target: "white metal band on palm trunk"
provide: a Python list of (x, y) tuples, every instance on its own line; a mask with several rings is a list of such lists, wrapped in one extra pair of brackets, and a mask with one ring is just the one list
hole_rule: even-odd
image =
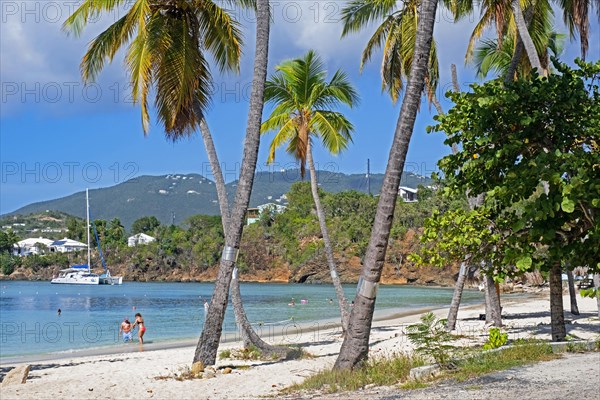
[(238, 268), (236, 267), (233, 269), (232, 280), (237, 280), (238, 278)]
[(227, 261), (236, 262), (239, 254), (239, 249), (229, 246), (225, 246), (222, 253), (222, 259), (223, 261)]
[(361, 277), (359, 280), (357, 288), (357, 293), (366, 298), (371, 299), (375, 299), (377, 294), (378, 287), (378, 283), (368, 281)]
[(338, 276), (337, 272), (335, 270), (331, 270), (330, 273), (330, 274), (332, 278), (332, 279), (336, 279)]

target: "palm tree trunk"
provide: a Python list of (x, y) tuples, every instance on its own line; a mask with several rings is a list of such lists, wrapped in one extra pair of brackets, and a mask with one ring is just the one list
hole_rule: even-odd
[[(511, 61), (511, 62), (504, 78), (505, 84), (509, 83), (515, 79), (515, 75), (523, 52), (525, 50), (523, 42), (520, 37), (521, 36), (517, 35), (515, 47)], [(533, 13), (534, 7), (530, 6), (525, 13), (525, 22), (527, 27), (529, 27), (531, 23), (533, 17)]]
[(596, 273), (593, 278), (594, 284), (594, 286), (596, 290), (596, 297), (598, 309), (598, 317), (600, 320), (600, 274)]
[(570, 301), (571, 310), (571, 314), (576, 315), (580, 315), (577, 302), (576, 295), (574, 280), (573, 273), (571, 270), (567, 269), (568, 285), (569, 289)]
[(456, 327), (457, 316), (467, 275), (467, 266), (464, 261), (461, 265), (458, 277), (456, 282), (455, 287), (448, 315), (446, 327), (448, 331), (453, 331)]
[(494, 280), (492, 275), (485, 275), (486, 304), (490, 305), (486, 311), (486, 323), (492, 323), (496, 327), (502, 327), (501, 310), (499, 297)]
[(549, 272), (550, 296), (551, 329), (552, 331), (552, 341), (557, 342), (564, 341), (566, 336), (566, 330), (564, 320), (563, 295), (562, 276), (560, 262), (553, 265)]
[(288, 354), (294, 350), (284, 347), (272, 346), (261, 339), (252, 327), (245, 313), (241, 298), (240, 287), (237, 267), (235, 267), (232, 275), (231, 286), (231, 296), (236, 320), (240, 328), (243, 344), (245, 348), (252, 346), (254, 346), (259, 349), (262, 355), (267, 358), (272, 359), (272, 356), (276, 356), (279, 358), (286, 358)]
[(307, 161), (309, 168), (311, 189), (323, 238), (326, 255), (327, 260), (333, 285), (335, 289), (341, 315), (342, 329), (345, 334), (349, 318), (348, 303), (338, 274), (335, 260), (326, 222), (325, 214), (318, 194), (317, 175), (312, 155), (311, 143), (309, 138), (307, 145)]
[[(534, 70), (537, 70), (538, 74), (543, 75), (544, 73), (537, 51), (528, 30), (521, 7), (520, 0), (512, 0), (511, 5), (515, 19), (515, 23), (516, 23), (518, 34), (522, 41), (531, 65)], [(534, 5), (529, 6), (534, 8)]]
[(433, 35), (437, 0), (422, 0), (420, 7), (420, 13), (418, 22), (414, 55), (400, 114), (396, 128), (378, 204), (375, 220), (365, 257), (360, 279), (345, 338), (334, 367), (336, 369), (351, 369), (363, 362), (368, 355), (369, 338), (375, 303), (377, 287), (381, 276), (402, 173), (424, 85)]
[[(285, 354), (286, 350), (272, 346), (263, 341), (260, 337), (253, 329), (248, 319), (244, 309), (240, 291), (239, 282), (236, 269), (233, 274), (230, 289), (234, 313), (243, 341), (243, 346), (246, 348), (252, 345), (259, 349), (266, 356), (274, 354), (280, 355)], [(229, 228), (229, 202), (227, 197), (226, 188), (218, 157), (211, 134), (205, 119), (201, 119), (200, 124), (200, 129), (215, 181), (216, 190), (220, 208), (223, 228), (225, 233)]]
[(256, 7), (257, 30), (256, 35), (256, 49), (252, 87), (244, 148), (244, 153), (233, 210), (230, 217), (229, 228), (226, 233), (225, 247), (218, 272), (206, 322), (197, 346), (193, 362), (201, 362), (205, 365), (213, 365), (215, 362), (228, 300), (229, 290), (233, 269), (239, 248), (246, 214), (250, 198), (258, 155), (260, 140), (260, 128), (264, 103), (264, 89), (267, 73), (270, 14), (269, 7), (269, 0), (257, 0)]

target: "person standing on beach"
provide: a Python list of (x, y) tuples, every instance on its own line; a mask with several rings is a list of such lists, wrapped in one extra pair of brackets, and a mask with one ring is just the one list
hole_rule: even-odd
[(121, 324), (119, 331), (119, 333), (122, 333), (124, 342), (132, 342), (132, 326), (128, 318), (125, 318), (123, 322)]
[(135, 321), (132, 327), (133, 330), (137, 324), (138, 328), (138, 335), (140, 344), (143, 344), (143, 337), (146, 330), (145, 324), (143, 319), (140, 313), (136, 313), (135, 316)]

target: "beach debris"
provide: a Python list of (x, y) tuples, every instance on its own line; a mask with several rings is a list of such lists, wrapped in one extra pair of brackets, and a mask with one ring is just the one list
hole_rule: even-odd
[(30, 365), (23, 365), (14, 368), (7, 373), (2, 382), (1, 386), (6, 386), (18, 384), (25, 384), (29, 374), (31, 367)]
[(204, 372), (203, 377), (203, 378), (208, 379), (214, 378), (216, 377), (216, 373), (214, 371), (208, 370)]
[(203, 363), (204, 362), (199, 361), (197, 362), (196, 362), (192, 365), (192, 369), (191, 371), (193, 375), (197, 375), (205, 371), (205, 367)]
[(222, 370), (222, 374), (230, 374), (232, 372), (232, 368), (228, 367), (227, 367)]

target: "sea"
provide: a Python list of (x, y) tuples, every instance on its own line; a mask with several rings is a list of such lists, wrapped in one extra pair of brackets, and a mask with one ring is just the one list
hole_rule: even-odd
[[(48, 282), (0, 281), (0, 362), (25, 356), (59, 356), (89, 349), (117, 349), (131, 344), (124, 344), (118, 332), (120, 323), (126, 318), (133, 322), (135, 313), (142, 313), (147, 329), (144, 337), (145, 345), (166, 346), (185, 341), (197, 340), (204, 324), (204, 301), (209, 301), (214, 287), (212, 283), (153, 283), (125, 282), (119, 286), (52, 285)], [(328, 324), (339, 321), (339, 311), (333, 287), (328, 285), (241, 283), (241, 293), (248, 318), (263, 338), (282, 334), (289, 343), (306, 339), (299, 332), (314, 332), (326, 328)], [(449, 306), (453, 292), (452, 288), (439, 288), (389, 285), (379, 287), (376, 304), (376, 316), (398, 314)], [(238, 332), (230, 303), (223, 326), (223, 340), (237, 340)], [(483, 302), (483, 295), (477, 291), (467, 290), (463, 295), (463, 304)], [(354, 298), (356, 285), (345, 285), (344, 289), (350, 302)], [(137, 342), (137, 330), (133, 336)]]

